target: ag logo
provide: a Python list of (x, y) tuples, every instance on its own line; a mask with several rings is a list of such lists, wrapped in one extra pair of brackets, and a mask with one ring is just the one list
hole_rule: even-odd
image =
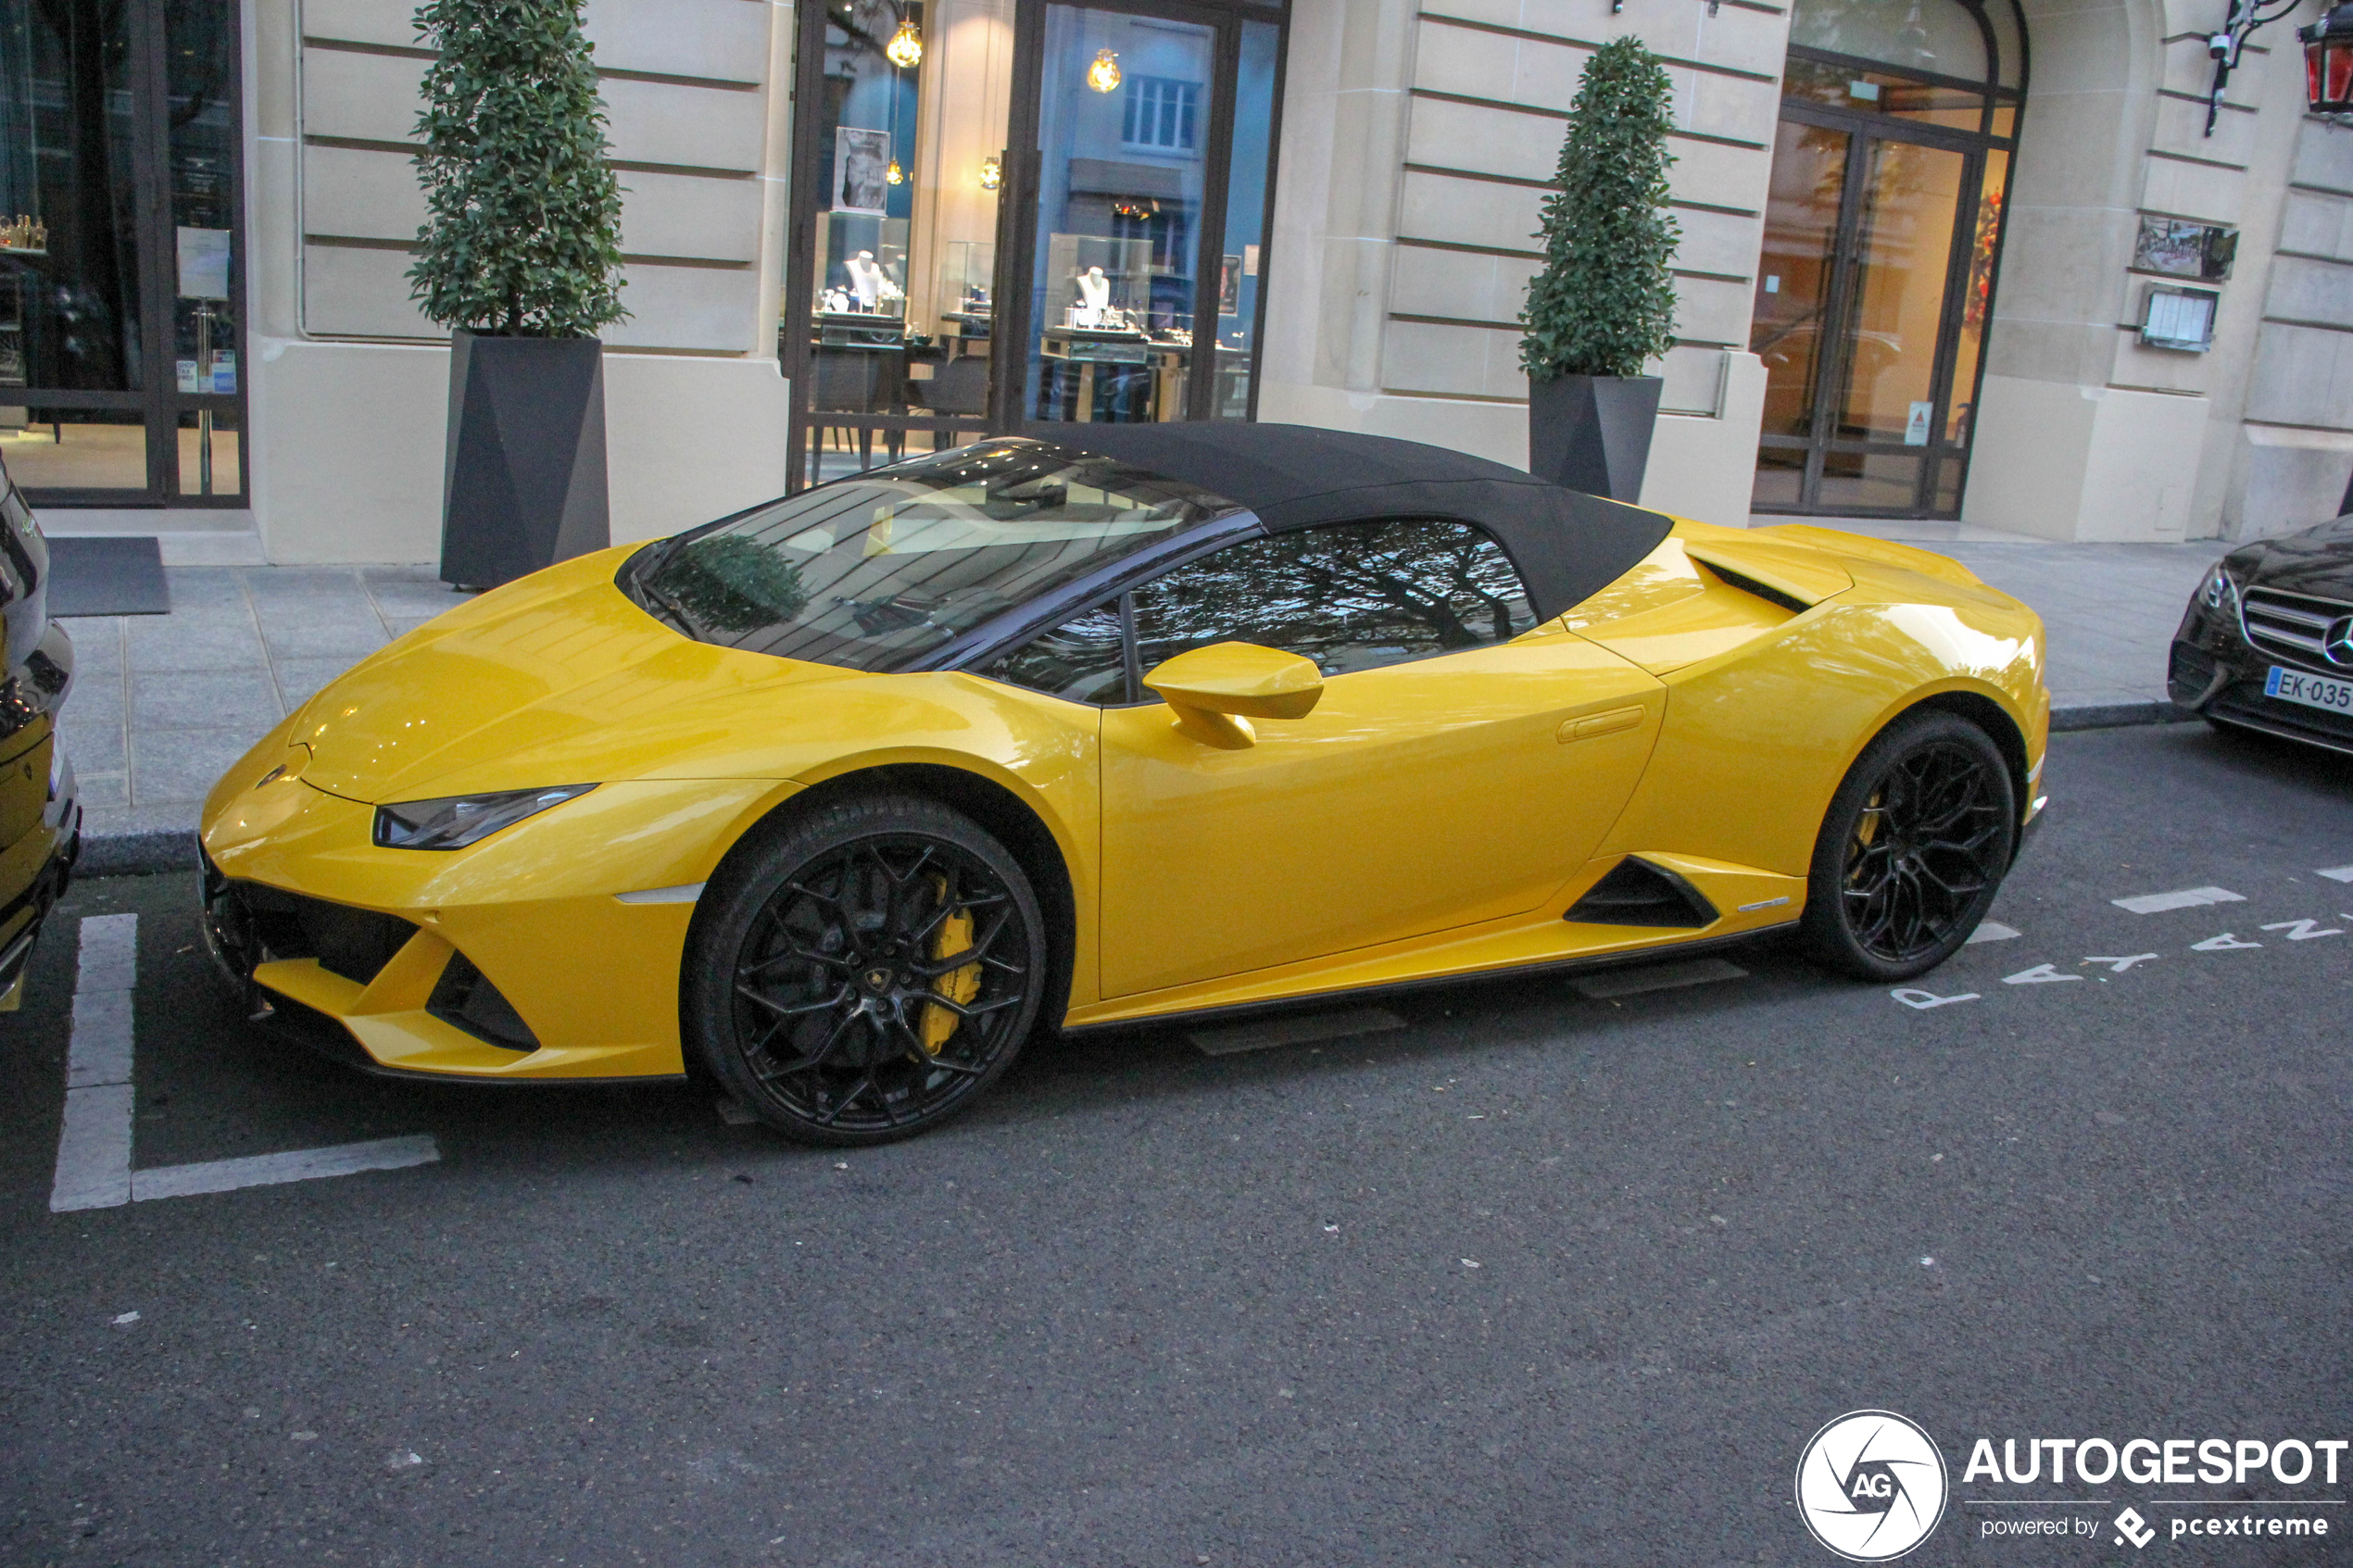
[(1800, 1514), (1816, 1538), (1831, 1551), (1852, 1562), (1877, 1562), (1902, 1557), (1929, 1537), (1940, 1520), (1947, 1499), (1947, 1474), (1940, 1450), (1922, 1429), (1902, 1416), (1884, 1411), (1861, 1411), (1836, 1418), (1816, 1433), (1802, 1453), (1795, 1481)]

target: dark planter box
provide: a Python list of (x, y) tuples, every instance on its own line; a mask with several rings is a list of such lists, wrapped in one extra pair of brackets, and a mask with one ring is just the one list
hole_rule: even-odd
[(600, 340), (481, 336), (462, 331), (453, 333), (440, 577), (460, 587), (489, 588), (610, 544), (607, 455)]
[(1548, 381), (1530, 381), (1529, 470), (1537, 477), (1592, 495), (1633, 505), (1639, 501), (1661, 394), (1660, 377), (1595, 377), (1573, 375)]

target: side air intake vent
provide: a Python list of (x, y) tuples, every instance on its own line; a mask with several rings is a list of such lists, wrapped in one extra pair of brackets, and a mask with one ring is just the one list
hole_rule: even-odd
[(1729, 585), (1794, 613), (1802, 613), (1811, 608), (1807, 602), (1790, 594), (1709, 560), (1705, 562), (1708, 569)]
[(512, 1005), (462, 952), (451, 956), (427, 1004), (427, 1012), (488, 1044), (506, 1049), (527, 1052), (540, 1048), (540, 1043)]
[(1585, 923), (1697, 929), (1714, 923), (1720, 916), (1712, 904), (1685, 879), (1672, 872), (1630, 856), (1620, 862), (1566, 912), (1566, 920)]

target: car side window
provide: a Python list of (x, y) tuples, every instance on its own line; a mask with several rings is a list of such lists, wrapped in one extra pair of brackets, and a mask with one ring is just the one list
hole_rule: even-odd
[(1083, 612), (1041, 633), (978, 672), (984, 676), (1072, 701), (1100, 705), (1119, 703), (1128, 700), (1124, 637), (1117, 600)]
[(1192, 647), (1230, 640), (1275, 647), (1311, 659), (1329, 676), (1502, 643), (1532, 629), (1534, 619), (1524, 584), (1502, 547), (1481, 529), (1445, 520), (1398, 520), (1330, 525), (1237, 544), (1172, 571), (1133, 593), (1140, 669), (1144, 670)]

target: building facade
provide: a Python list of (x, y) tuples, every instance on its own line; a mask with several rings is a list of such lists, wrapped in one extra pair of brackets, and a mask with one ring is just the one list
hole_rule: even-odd
[[(2213, 98), (2218, 0), (1146, 0), (1083, 6), (1026, 0), (588, 0), (620, 182), (628, 319), (607, 332), (609, 450), (615, 538), (665, 533), (812, 481), (1033, 420), (1264, 418), (1403, 435), (1524, 462), (1525, 393), (1516, 325), (1577, 73), (1599, 43), (1630, 32), (1665, 61), (1674, 85), (1679, 314), (1644, 503), (1725, 524), (1789, 515), (1957, 521), (2066, 541), (2257, 537), (2334, 515), (2353, 466), (2353, 131), (2309, 116), (2292, 18), (2256, 35)], [(449, 354), (404, 280), (423, 211), (410, 163), (424, 53), (399, 0), (0, 0), (0, 452), (61, 531), (159, 533), (175, 560), (430, 561), (437, 552)]]

